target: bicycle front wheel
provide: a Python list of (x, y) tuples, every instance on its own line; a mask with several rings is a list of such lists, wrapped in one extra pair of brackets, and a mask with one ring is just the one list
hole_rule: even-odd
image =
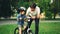
[(33, 34), (32, 30), (29, 30), (30, 31), (26, 33), (28, 34)]

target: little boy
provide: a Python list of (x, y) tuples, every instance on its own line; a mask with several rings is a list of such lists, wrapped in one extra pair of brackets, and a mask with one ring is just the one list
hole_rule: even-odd
[(23, 7), (21, 7), (18, 9), (18, 13), (19, 13), (17, 17), (17, 20), (19, 28), (19, 34), (22, 34), (22, 30), (24, 26), (24, 18), (26, 18), (25, 14), (25, 10), (27, 10)]

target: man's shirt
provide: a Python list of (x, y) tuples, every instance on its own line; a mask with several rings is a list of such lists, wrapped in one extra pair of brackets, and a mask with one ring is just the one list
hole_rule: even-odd
[(37, 6), (36, 5), (35, 11), (31, 11), (31, 10), (30, 6), (27, 10), (27, 14), (26, 12), (27, 15), (36, 16), (38, 14), (40, 14), (40, 8)]

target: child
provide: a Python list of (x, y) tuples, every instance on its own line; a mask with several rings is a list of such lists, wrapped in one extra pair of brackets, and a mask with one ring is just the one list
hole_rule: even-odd
[(17, 20), (19, 28), (19, 34), (22, 34), (22, 30), (24, 27), (24, 18), (26, 17), (25, 14), (25, 10), (27, 10), (23, 7), (21, 7), (18, 9), (18, 13), (19, 13), (17, 17)]

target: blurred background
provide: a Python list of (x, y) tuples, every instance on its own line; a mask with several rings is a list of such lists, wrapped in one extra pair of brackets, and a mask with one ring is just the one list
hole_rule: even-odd
[(48, 19), (59, 19), (60, 17), (60, 0), (0, 0), (0, 19), (6, 18), (10, 18), (18, 16), (17, 15), (17, 9), (21, 6), (27, 7), (25, 8), (27, 9), (29, 7), (32, 2), (34, 2), (40, 7), (41, 11), (41, 17), (42, 15), (45, 20), (45, 18)]
[[(40, 16), (41, 20), (40, 18), (40, 24), (42, 25), (39, 25), (39, 34), (60, 34), (60, 24), (59, 26), (60, 22), (60, 0), (0, 0), (0, 34), (9, 34), (13, 34), (14, 30), (17, 26), (16, 15), (17, 17), (17, 9), (21, 6), (27, 7), (25, 8), (27, 9), (30, 5), (30, 3), (31, 5), (33, 1), (34, 2), (39, 6), (41, 11)], [(32, 23), (33, 25), (31, 27), (32, 30), (34, 31), (35, 28), (33, 28), (34, 26), (34, 22)], [(4, 32), (5, 33), (3, 33), (3, 32)]]

